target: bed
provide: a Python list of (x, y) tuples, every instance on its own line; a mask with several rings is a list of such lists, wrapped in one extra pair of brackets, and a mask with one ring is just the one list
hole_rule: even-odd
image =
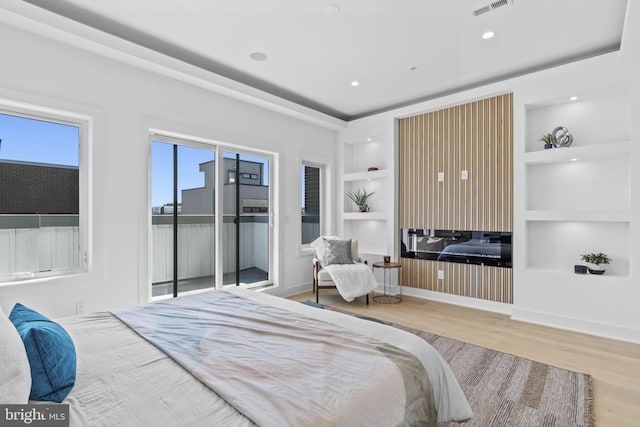
[(471, 410), (454, 376), (440, 355), (423, 340), (414, 335), (383, 324), (244, 289), (232, 289), (201, 293), (123, 310), (65, 318), (58, 321), (72, 337), (77, 352), (77, 371), (75, 384), (63, 403), (69, 404), (71, 426), (111, 425), (198, 426), (326, 426), (347, 425), (352, 426), (435, 425), (437, 421), (464, 421), (472, 416)]

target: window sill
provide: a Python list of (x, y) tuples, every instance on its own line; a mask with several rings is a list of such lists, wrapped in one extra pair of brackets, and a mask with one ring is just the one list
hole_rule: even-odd
[(72, 273), (47, 276), (31, 277), (27, 277), (23, 279), (16, 279), (9, 281), (0, 281), (0, 288), (16, 286), (23, 285), (29, 285), (67, 279), (73, 279), (77, 278), (90, 276), (90, 272), (86, 271), (80, 271)]

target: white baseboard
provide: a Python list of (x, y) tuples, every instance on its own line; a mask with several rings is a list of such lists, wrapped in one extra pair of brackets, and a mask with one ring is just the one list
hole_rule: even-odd
[(640, 330), (628, 328), (622, 326), (590, 321), (590, 320), (561, 316), (554, 314), (513, 307), (512, 319), (514, 320), (537, 324), (596, 336), (634, 343), (640, 343)]
[(291, 297), (291, 296), (307, 292), (312, 291), (313, 287), (312, 281), (307, 283), (299, 284), (294, 286), (288, 287), (284, 289), (279, 286), (275, 286), (271, 288), (265, 289), (264, 293), (265, 292), (269, 294), (285, 298)]
[(474, 298), (455, 295), (444, 293), (409, 287), (403, 287), (402, 291), (404, 295), (412, 296), (451, 304), (477, 309), (511, 315), (513, 306), (510, 304), (502, 303)]

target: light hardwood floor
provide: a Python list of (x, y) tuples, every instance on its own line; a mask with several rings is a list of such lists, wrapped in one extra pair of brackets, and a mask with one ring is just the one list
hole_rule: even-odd
[[(590, 374), (593, 378), (596, 427), (640, 426), (640, 345), (586, 335), (512, 320), (506, 315), (478, 310), (412, 297), (404, 296), (402, 303), (389, 305), (371, 302), (367, 307), (363, 296), (348, 304), (332, 290), (322, 290), (320, 296), (320, 302), (328, 305), (453, 338), (567, 369)], [(289, 298), (298, 301), (315, 300), (315, 296), (311, 291)]]

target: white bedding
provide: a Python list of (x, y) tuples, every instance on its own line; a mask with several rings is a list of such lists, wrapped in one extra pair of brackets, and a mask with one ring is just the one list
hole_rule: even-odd
[(446, 362), (438, 352), (421, 338), (408, 332), (379, 323), (329, 310), (322, 310), (302, 304), (290, 304), (292, 301), (264, 294), (257, 293), (241, 289), (230, 291), (251, 299), (258, 299), (262, 302), (288, 309), (305, 315), (314, 318), (352, 329), (356, 332), (394, 345), (415, 355), (423, 363), (431, 381), (438, 417), (438, 422), (455, 421), (462, 421), (472, 418), (473, 413), (453, 373)]
[(73, 338), (77, 353), (77, 371), (76, 384), (64, 402), (70, 405), (70, 427), (100, 426), (119, 427), (171, 426), (182, 427), (219, 426), (242, 427), (254, 425), (230, 405), (156, 348), (119, 320), (109, 313), (98, 313), (57, 320)]
[[(73, 338), (78, 352), (78, 373), (76, 385), (64, 403), (70, 403), (71, 426), (111, 425), (126, 426), (132, 425), (177, 426), (245, 426), (253, 424), (239, 412), (150, 343), (143, 339), (118, 319), (107, 313), (93, 314), (59, 320)], [(438, 421), (467, 419), (471, 417), (471, 410), (453, 375), (438, 353), (417, 336), (385, 325), (327, 310), (322, 310), (280, 298), (241, 289), (235, 289), (228, 292), (265, 304), (278, 307), (351, 329), (358, 333), (384, 341), (417, 356), (427, 371), (433, 387), (435, 401), (438, 411)]]

